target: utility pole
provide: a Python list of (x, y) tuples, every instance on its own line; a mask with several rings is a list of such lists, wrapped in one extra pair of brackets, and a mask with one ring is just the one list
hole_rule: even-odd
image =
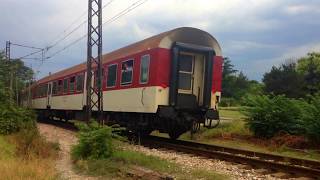
[[(97, 110), (99, 123), (102, 123), (103, 113), (103, 104), (102, 81), (102, 0), (88, 0), (88, 22), (87, 57), (87, 68), (86, 89), (87, 93), (86, 102), (86, 119), (88, 123), (91, 118), (93, 110)], [(92, 82), (93, 76), (92, 70), (97, 70), (95, 82), (96, 87), (94, 87)]]
[(5, 51), (6, 55), (6, 59), (9, 65), (10, 73), (9, 87), (12, 92), (13, 86), (13, 78), (12, 65), (10, 63), (11, 58), (10, 55), (10, 49), (11, 43), (10, 41), (6, 41), (6, 53)]
[(10, 41), (6, 41), (6, 52), (5, 50), (6, 55), (6, 59), (9, 60), (10, 60), (10, 43), (11, 45)]

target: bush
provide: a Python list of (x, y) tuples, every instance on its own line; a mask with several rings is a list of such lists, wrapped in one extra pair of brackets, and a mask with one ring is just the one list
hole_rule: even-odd
[(80, 131), (78, 135), (79, 137), (78, 144), (73, 147), (72, 150), (72, 157), (74, 160), (87, 159), (105, 159), (111, 156), (113, 151), (112, 144), (112, 129), (109, 127), (105, 127), (107, 126), (100, 127), (94, 120), (93, 122), (87, 125), (82, 123), (77, 124), (77, 128), (78, 127)]
[(320, 94), (316, 96), (311, 98), (310, 105), (308, 109), (307, 110), (307, 116), (303, 117), (305, 118), (305, 125), (307, 130), (306, 133), (309, 139), (319, 143), (320, 141)]
[(284, 132), (288, 133), (292, 135), (302, 135), (306, 133), (305, 123), (304, 121), (308, 115), (307, 110), (311, 106), (303, 100), (296, 100), (287, 98), (283, 96), (264, 96), (251, 96), (246, 98), (245, 103), (247, 107), (244, 109), (244, 113), (247, 117), (247, 124), (252, 132), (259, 137), (270, 138), (279, 133)]
[(198, 134), (201, 136), (199, 137), (212, 138), (217, 138), (221, 137), (226, 139), (230, 139), (234, 137), (240, 136), (247, 137), (245, 136), (250, 136), (251, 134), (249, 130), (245, 125), (245, 122), (241, 120), (233, 120), (233, 121), (229, 123), (221, 123), (218, 127), (211, 129), (205, 130), (202, 134)]
[(29, 128), (27, 129), (22, 129), (17, 133), (13, 134), (11, 137), (11, 141), (15, 144), (16, 150), (16, 154), (20, 157), (24, 159), (28, 159), (37, 158), (45, 159), (55, 157), (57, 156), (59, 148), (59, 144), (57, 143), (49, 142), (42, 136), (40, 134), (37, 128)]
[(18, 107), (12, 104), (1, 104), (0, 107), (0, 134), (4, 134), (5, 135), (17, 132), (21, 129), (25, 129), (34, 128), (36, 127), (35, 115), (33, 111), (26, 109)]
[(230, 98), (222, 97), (221, 100), (222, 101), (218, 104), (222, 107), (226, 107), (237, 106), (240, 104), (240, 101), (235, 99), (236, 98)]

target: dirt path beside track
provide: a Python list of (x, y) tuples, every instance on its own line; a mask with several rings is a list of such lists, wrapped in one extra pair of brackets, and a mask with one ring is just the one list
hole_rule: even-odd
[(71, 158), (70, 153), (72, 145), (73, 145), (77, 142), (77, 138), (75, 133), (70, 131), (65, 130), (61, 128), (46, 124), (38, 123), (38, 128), (42, 136), (43, 136), (49, 141), (54, 142), (58, 142), (60, 146), (59, 145), (60, 149), (59, 158), (56, 162), (56, 168), (58, 171), (61, 178), (62, 179), (76, 179), (98, 179), (96, 178), (77, 174), (73, 171), (73, 167)]
[[(229, 163), (223, 161), (215, 160), (204, 159), (200, 157), (194, 157), (190, 155), (164, 150), (150, 149), (145, 147), (127, 144), (122, 148), (126, 149), (141, 152), (147, 155), (157, 156), (177, 164), (181, 165), (183, 170), (188, 171), (195, 168), (199, 168), (208, 171), (215, 171), (215, 172), (227, 175), (232, 179), (255, 180), (269, 179), (267, 180), (279, 179), (268, 175), (262, 175), (258, 173), (251, 169), (244, 169), (236, 165)], [(54, 142), (58, 142), (60, 146), (60, 151), (59, 158), (56, 162), (56, 168), (60, 175), (61, 179), (99, 179), (99, 177), (93, 177), (77, 174), (73, 170), (73, 166), (70, 154), (71, 149), (72, 145), (76, 144), (77, 140), (76, 133), (71, 131), (66, 130), (55, 126), (46, 124), (38, 123), (38, 127), (41, 134), (43, 136), (49, 141)]]

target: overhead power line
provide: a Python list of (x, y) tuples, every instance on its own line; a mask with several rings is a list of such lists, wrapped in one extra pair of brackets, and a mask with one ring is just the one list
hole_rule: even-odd
[(135, 9), (143, 4), (149, 0), (139, 0), (135, 2), (129, 6), (125, 9), (120, 12), (116, 15), (104, 22), (103, 25), (105, 25), (113, 22), (121, 17), (125, 15), (131, 11)]
[[(51, 49), (67, 38), (80, 28), (88, 22), (88, 20), (87, 19), (83, 21), (78, 25), (72, 29), (72, 30), (68, 32), (68, 30), (80, 20), (85, 15), (87, 15), (88, 11), (86, 10), (85, 12), (80, 15), (82, 16), (80, 16), (74, 21), (58, 36), (57, 35), (57, 40), (53, 41), (46, 49), (47, 51)], [(102, 9), (106, 8), (107, 6), (111, 4), (114, 0), (111, 0), (103, 6)], [(67, 34), (65, 35), (60, 38), (61, 34), (62, 36), (63, 34)]]
[[(68, 30), (72, 28), (73, 26), (74, 25), (80, 20), (87, 14), (87, 10), (84, 12), (76, 19), (65, 29), (60, 33), (58, 33), (60, 34), (55, 37), (57, 38), (54, 38), (55, 40), (51, 41), (52, 42), (48, 44), (56, 44), (56, 42), (60, 39), (61, 36), (65, 34)], [(49, 47), (53, 46), (51, 45), (49, 46), (47, 47)], [(57, 40), (55, 39), (59, 39)]]
[(42, 49), (37, 51), (36, 51), (28, 54), (20, 57), (16, 59), (24, 59), (35, 54), (39, 53), (44, 51), (44, 49)]
[(37, 49), (42, 50), (43, 48), (36, 47), (25, 45), (13, 43), (10, 44), (12, 45), (21, 47), (33, 49)]
[(31, 58), (25, 57), (27, 58), (19, 58), (25, 60), (29, 60), (42, 61), (42, 58), (30, 57)]
[[(104, 25), (109, 24), (115, 21), (121, 17), (129, 13), (130, 12), (143, 4), (149, 0), (139, 0), (133, 3), (125, 9), (118, 13), (114, 16), (106, 21), (101, 25)], [(54, 53), (53, 53), (49, 56), (44, 59), (49, 59), (64, 51), (69, 48), (83, 39), (87, 37), (87, 32), (86, 34), (75, 40), (70, 43)]]
[(67, 34), (63, 37), (57, 41), (53, 44), (47, 47), (46, 49), (47, 51), (49, 50), (60, 43), (61, 42), (67, 38), (77, 30), (83, 25), (86, 24), (87, 20), (84, 21), (80, 24)]
[(68, 44), (68, 45), (65, 46), (61, 49), (53, 53), (49, 56), (44, 59), (49, 59), (53, 57), (67, 49), (77, 43), (83, 39), (88, 35), (86, 34), (84, 35)]

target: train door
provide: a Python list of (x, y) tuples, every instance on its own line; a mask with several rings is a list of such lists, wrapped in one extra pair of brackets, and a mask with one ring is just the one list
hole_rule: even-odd
[(179, 54), (179, 58), (178, 63), (179, 63), (178, 70), (179, 75), (178, 92), (178, 98), (179, 104), (185, 107), (189, 107), (202, 106), (203, 102), (203, 91), (204, 65), (204, 61), (205, 57), (201, 54), (190, 53), (186, 52), (182, 52)]
[(48, 88), (47, 95), (47, 108), (50, 107), (51, 107), (51, 103), (52, 93), (52, 82), (50, 82), (49, 81), (48, 86), (47, 90)]
[(204, 76), (205, 56), (202, 54), (195, 54), (194, 71), (193, 77), (194, 81), (193, 86), (193, 93), (197, 98), (197, 102), (199, 106), (202, 106), (203, 104), (203, 100), (204, 80)]

